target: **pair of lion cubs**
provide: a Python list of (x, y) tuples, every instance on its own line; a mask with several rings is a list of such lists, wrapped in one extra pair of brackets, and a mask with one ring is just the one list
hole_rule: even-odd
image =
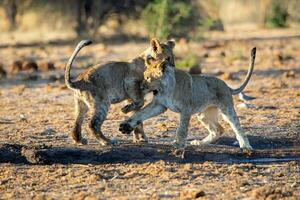
[[(201, 122), (209, 131), (209, 135), (201, 141), (197, 140), (191, 142), (195, 145), (208, 144), (217, 140), (224, 130), (218, 122), (217, 115), (219, 110), (224, 119), (230, 124), (236, 135), (238, 141), (241, 148), (252, 149), (247, 138), (242, 129), (234, 109), (232, 96), (241, 92), (246, 86), (250, 79), (254, 66), (255, 54), (256, 48), (253, 49), (251, 55), (251, 64), (246, 78), (243, 84), (237, 89), (232, 89), (226, 85), (223, 81), (214, 77), (208, 77), (196, 75), (191, 75), (175, 68), (173, 50), (175, 44), (172, 40), (165, 43), (161, 43), (156, 39), (152, 39), (149, 47), (139, 56), (128, 62), (112, 62), (92, 67), (81, 74), (77, 78), (73, 83), (70, 79), (70, 68), (74, 60), (80, 49), (92, 43), (90, 40), (84, 40), (79, 43), (73, 53), (66, 66), (65, 73), (65, 80), (67, 87), (73, 90), (75, 98), (76, 118), (74, 126), (71, 134), (72, 139), (77, 143), (86, 144), (86, 140), (82, 138), (81, 132), (81, 128), (85, 114), (90, 109), (93, 114), (89, 123), (89, 127), (93, 135), (104, 145), (115, 144), (115, 142), (105, 137), (101, 130), (101, 126), (106, 118), (110, 105), (129, 99), (133, 102), (121, 109), (125, 113), (135, 111), (134, 115), (124, 122), (120, 124), (119, 130), (124, 133), (129, 133), (134, 130), (134, 141), (147, 141), (143, 128), (142, 121), (158, 115), (169, 109), (180, 114), (180, 124), (176, 132), (177, 136), (174, 146), (180, 149), (185, 149), (189, 122), (192, 114), (199, 113), (198, 118)], [(154, 95), (152, 102), (143, 108), (144, 102), (144, 95), (152, 91)]]

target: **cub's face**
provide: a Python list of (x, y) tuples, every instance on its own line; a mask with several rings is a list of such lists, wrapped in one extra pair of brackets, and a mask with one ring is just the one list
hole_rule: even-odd
[(164, 73), (166, 69), (169, 64), (166, 60), (159, 63), (156, 62), (158, 61), (152, 60), (147, 60), (149, 61), (145, 63), (146, 65), (146, 69), (144, 72), (144, 80), (142, 84), (143, 89), (149, 91), (154, 91), (158, 90), (161, 86), (161, 82), (163, 78)]
[(156, 90), (158, 86), (159, 88), (160, 83), (160, 79), (162, 78), (164, 70), (167, 64), (170, 64), (171, 66), (175, 66), (173, 50), (175, 44), (173, 41), (169, 41), (165, 43), (161, 43), (156, 39), (152, 39), (150, 43), (150, 47), (144, 52), (145, 63), (144, 80), (142, 86), (143, 90), (151, 91)]
[(160, 43), (156, 38), (152, 39), (150, 43), (150, 47), (143, 52), (143, 57), (146, 62), (150, 60), (155, 61), (158, 63), (162, 62), (166, 60), (167, 61), (172, 65), (174, 66), (175, 65), (174, 58), (173, 49), (175, 45), (175, 42), (171, 41), (167, 41), (166, 43)]

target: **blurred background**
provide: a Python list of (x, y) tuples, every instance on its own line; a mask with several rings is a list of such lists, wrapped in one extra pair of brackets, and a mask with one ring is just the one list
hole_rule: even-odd
[[(213, 71), (226, 66), (245, 66), (248, 62), (248, 51), (255, 45), (262, 48), (266, 56), (273, 59), (262, 60), (266, 66), (282, 66), (284, 62), (293, 62), (297, 56), (297, 40), (300, 35), (300, 0), (229, 0), (225, 1), (219, 0), (153, 0), (149, 1), (139, 0), (54, 0), (50, 1), (44, 0), (0, 0), (0, 53), (1, 59), (0, 66), (9, 73), (24, 68), (31, 68), (38, 69), (40, 65), (46, 65), (46, 69), (63, 68), (76, 43), (82, 39), (91, 38), (96, 44), (84, 50), (78, 58), (79, 67), (84, 68), (96, 63), (114, 60), (127, 60), (141, 53), (147, 47), (150, 37), (156, 37), (163, 41), (167, 39), (176, 39), (176, 66), (184, 69), (195, 67), (195, 72), (220, 73)], [(38, 63), (33, 67), (22, 67), (25, 61)], [(288, 47), (283, 44), (293, 44)], [(19, 67), (14, 66), (17, 62)], [(258, 57), (258, 65), (260, 61)]]
[[(13, 39), (19, 41), (26, 35), (26, 40), (46, 40), (60, 38), (90, 37), (94, 39), (99, 39), (108, 36), (118, 38), (143, 39), (155, 36), (161, 39), (172, 38), (182, 38), (194, 40), (202, 39), (206, 31), (215, 31), (250, 30), (280, 28), (295, 28), (299, 27), (300, 19), (300, 2), (297, 0), (229, 0), (225, 1), (219, 0), (153, 0), (149, 1), (139, 0), (113, 0), (109, 1), (103, 0), (54, 0), (50, 1), (44, 0), (0, 0), (0, 27), (2, 39)], [(5, 33), (10, 33), (6, 38), (2, 35)]]
[[(262, 59), (263, 67), (286, 66), (297, 58), (297, 50), (300, 32), (300, 0), (229, 0), (225, 1), (219, 0), (154, 0), (150, 1), (136, 0), (115, 0), (111, 1), (99, 0), (0, 0), (0, 51), (2, 71), (6, 71), (8, 75), (27, 68), (39, 69), (40, 65), (45, 65), (46, 69), (63, 68), (76, 43), (82, 39), (90, 38), (97, 44), (84, 50), (78, 60), (80, 68), (84, 68), (96, 63), (114, 60), (127, 60), (141, 53), (147, 47), (150, 37), (156, 37), (163, 41), (169, 39), (176, 39), (176, 66), (184, 69), (191, 70), (196, 73), (204, 72), (216, 74), (221, 74), (215, 69), (231, 66), (229, 69), (236, 70), (232, 66), (242, 66), (246, 65), (250, 48), (255, 45), (262, 48), (268, 57), (273, 59)], [(24, 62), (35, 62), (34, 66), (23, 67)], [(283, 48), (283, 44), (292, 44)]]

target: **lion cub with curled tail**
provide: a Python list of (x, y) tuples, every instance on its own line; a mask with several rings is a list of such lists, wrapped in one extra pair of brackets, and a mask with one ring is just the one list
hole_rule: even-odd
[[(144, 96), (143, 92), (140, 88), (140, 84), (143, 79), (143, 73), (145, 69), (145, 58), (154, 58), (160, 61), (167, 60), (171, 63), (174, 64), (173, 48), (175, 44), (172, 40), (161, 44), (158, 40), (152, 39), (150, 43), (150, 47), (145, 50), (141, 55), (128, 62), (111, 62), (101, 65), (95, 65), (79, 75), (74, 82), (70, 80), (70, 69), (76, 56), (82, 48), (93, 43), (89, 40), (82, 40), (77, 46), (68, 62), (65, 69), (65, 82), (68, 88), (74, 91), (75, 103), (75, 113), (76, 117), (73, 129), (70, 135), (74, 142), (83, 144), (87, 143), (86, 139), (82, 139), (81, 128), (85, 116), (88, 110), (90, 110), (92, 115), (91, 119), (89, 123), (89, 128), (91, 132), (99, 141), (103, 145), (115, 144), (115, 142), (105, 137), (101, 131), (101, 127), (106, 117), (111, 104), (118, 103), (124, 100), (131, 100), (132, 103), (122, 108), (122, 112), (126, 113), (140, 109), (144, 104)], [(135, 128), (134, 141), (143, 141), (148, 142), (143, 130), (142, 124), (141, 124)]]
[(217, 114), (219, 110), (223, 117), (230, 125), (234, 131), (240, 147), (251, 150), (252, 148), (241, 126), (234, 108), (232, 95), (239, 94), (245, 88), (249, 81), (253, 71), (256, 52), (256, 47), (251, 50), (251, 63), (245, 80), (241, 86), (236, 89), (232, 89), (223, 81), (217, 78), (198, 75), (191, 75), (183, 71), (177, 69), (170, 63), (166, 61), (162, 62), (156, 60), (152, 58), (146, 61), (146, 69), (144, 73), (144, 87), (154, 92), (154, 100), (144, 108), (136, 113), (126, 121), (120, 124), (119, 130), (124, 133), (130, 133), (137, 125), (145, 120), (158, 115), (169, 109), (180, 114), (180, 123), (176, 133), (177, 137), (174, 146), (180, 149), (185, 149), (189, 123), (192, 114), (198, 113), (198, 118), (201, 122), (209, 131), (209, 135), (200, 141), (196, 140), (191, 143), (195, 145), (206, 144), (214, 142), (219, 138), (223, 131), (223, 127), (218, 123)]

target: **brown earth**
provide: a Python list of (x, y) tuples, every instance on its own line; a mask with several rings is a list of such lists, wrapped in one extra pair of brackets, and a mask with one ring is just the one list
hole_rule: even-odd
[[(211, 75), (218, 75), (233, 87), (238, 86), (246, 75), (250, 51), (253, 46), (257, 46), (257, 59), (254, 75), (245, 92), (256, 99), (244, 104), (235, 96), (236, 107), (242, 125), (247, 132), (250, 142), (255, 149), (253, 152), (243, 151), (239, 149), (231, 129), (226, 123), (222, 121), (226, 132), (216, 144), (202, 147), (188, 146), (183, 159), (175, 155), (171, 146), (178, 123), (178, 115), (169, 111), (159, 116), (145, 122), (145, 130), (150, 139), (150, 144), (133, 144), (131, 138), (118, 132), (118, 125), (125, 117), (119, 110), (124, 104), (113, 105), (102, 130), (109, 137), (120, 141), (121, 145), (114, 147), (101, 147), (95, 139), (88, 135), (89, 144), (85, 146), (74, 145), (67, 136), (72, 127), (74, 109), (72, 92), (66, 89), (63, 82), (63, 67), (76, 44), (58, 44), (7, 46), (0, 49), (0, 58), (6, 70), (14, 60), (25, 59), (34, 60), (38, 63), (52, 62), (56, 70), (43, 72), (22, 72), (0, 79), (0, 199), (182, 199), (300, 199), (300, 81), (300, 37), (282, 37), (270, 38), (264, 37), (251, 39), (208, 41), (201, 44), (191, 43), (182, 43), (176, 46), (176, 55), (183, 58), (190, 48), (200, 56), (202, 72)], [(93, 63), (131, 58), (143, 50), (148, 44), (129, 42), (124, 44), (106, 45), (99, 43), (82, 50), (72, 71), (74, 74)], [(193, 117), (190, 126), (189, 140), (206, 137), (208, 131)], [(86, 122), (82, 132), (87, 133)]]

